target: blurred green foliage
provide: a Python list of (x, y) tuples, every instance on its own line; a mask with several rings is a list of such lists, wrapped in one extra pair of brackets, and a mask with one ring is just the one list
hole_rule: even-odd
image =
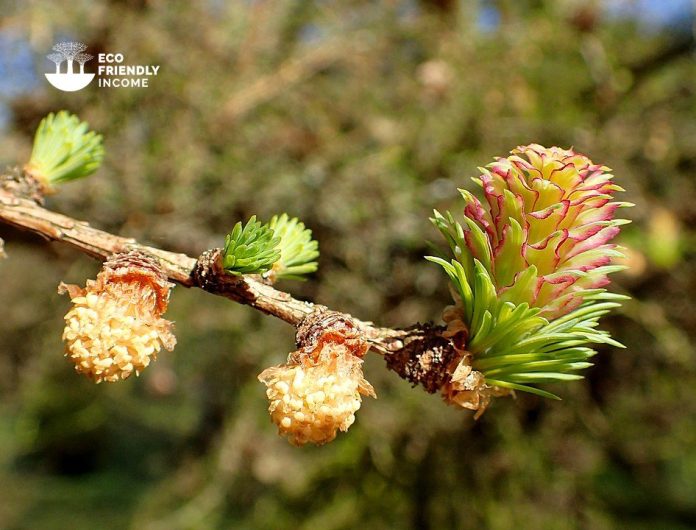
[(36, 90), (11, 98), (12, 125), (0, 139), (0, 161), (17, 165), (29, 160), (33, 131), (46, 113), (67, 107), (105, 136), (104, 168), (86, 181), (65, 184), (49, 206), (112, 231), (191, 255), (221, 244), (229, 227), (254, 214), (265, 219), (284, 211), (303, 220), (321, 245), (320, 268), (310, 282), (286, 285), (296, 294), (387, 326), (437, 319), (450, 298), (442, 271), (422, 258), (436, 234), (427, 219), (432, 209), (457, 208), (457, 186), (469, 187), (478, 166), (518, 145), (533, 142), (570, 146), (613, 168), (628, 200), (639, 205), (627, 213), (635, 222), (623, 232), (631, 269), (614, 279), (615, 289), (635, 298), (603, 324), (628, 350), (602, 347), (587, 381), (549, 387), (565, 399), (559, 403), (528, 395), (497, 401), (478, 422), (388, 373), (376, 355), (365, 366), (380, 399), (365, 402), (352, 429), (327, 447), (296, 449), (277, 437), (266, 413), (264, 390), (254, 377), (265, 367), (282, 361), (293, 346), (293, 331), (283, 323), (205, 293), (175, 288), (168, 317), (175, 321), (179, 344), (138, 378), (99, 387), (74, 374), (61, 353), (62, 316), (69, 304), (54, 293), (59, 281), (80, 283), (96, 274), (98, 265), (74, 251), (1, 226), (9, 258), (0, 264), (0, 528), (258, 529), (693, 528), (696, 524), (696, 276), (693, 226), (696, 221), (696, 69), (693, 34), (673, 28), (647, 30), (633, 20), (606, 16), (602, 2), (521, 0), (496, 2), (498, 24), (479, 24), (483, 3), (442, 1), (340, 2), (173, 2), (136, 0), (59, 3), (39, 0), (23, 3), (0, 0), (0, 29), (26, 39), (36, 56), (37, 76), (53, 66), (43, 57), (55, 42), (66, 37), (83, 39), (91, 53), (122, 52), (129, 63), (162, 65), (147, 89), (89, 89), (61, 94), (40, 79)]

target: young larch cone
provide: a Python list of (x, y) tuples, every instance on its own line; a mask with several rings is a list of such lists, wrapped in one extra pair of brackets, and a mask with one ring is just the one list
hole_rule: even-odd
[(166, 310), (172, 285), (168, 282), (155, 258), (139, 251), (131, 251), (112, 256), (105, 264), (95, 280), (87, 280), (85, 288), (60, 283), (59, 293), (69, 292), (73, 305), (65, 317), (66, 324), (63, 335), (65, 343), (65, 355), (74, 363), (76, 371), (99, 383), (103, 381), (112, 382), (128, 378), (134, 372), (137, 376), (154, 359), (162, 347), (171, 351), (177, 342), (171, 331), (172, 323), (160, 317)]
[(323, 324), (314, 322), (302, 340), (302, 326), (298, 334), (300, 349), (290, 354), (287, 363), (266, 369), (257, 378), (267, 386), (266, 394), (270, 402), (269, 409), (272, 421), (277, 425), (280, 434), (286, 437), (292, 445), (300, 446), (310, 443), (321, 445), (333, 440), (339, 430), (345, 432), (355, 422), (355, 414), (361, 405), (361, 395), (376, 397), (374, 389), (363, 377), (362, 366), (362, 357), (368, 348), (367, 343), (347, 319), (326, 315), (333, 321), (329, 323), (325, 318)]
[(613, 201), (614, 192), (624, 190), (613, 182), (610, 170), (571, 150), (533, 144), (516, 148), (508, 157), (495, 159), (475, 181), (484, 189), (485, 201), (479, 201), (471, 192), (460, 190), (466, 203), (462, 224), (448, 211), (445, 216), (435, 210), (432, 221), (448, 242), (453, 259), (431, 256), (427, 259), (441, 265), (450, 278), (455, 305), (446, 309), (442, 317), (447, 325), (441, 335), (458, 354), (440, 366), (447, 373), (440, 388), (447, 402), (482, 412), (492, 397), (520, 390), (551, 398), (559, 397), (535, 386), (546, 383), (582, 379), (577, 372), (592, 365), (589, 359), (596, 353), (589, 345), (602, 343), (622, 347), (607, 332), (597, 328), (599, 318), (626, 297), (607, 292), (608, 274), (625, 268), (610, 262), (623, 255), (611, 241), (627, 221), (613, 218), (616, 210), (631, 203)]
[[(612, 202), (614, 192), (624, 190), (613, 182), (609, 168), (594, 163), (584, 155), (556, 147), (546, 148), (536, 144), (518, 147), (508, 158), (500, 158), (482, 170), (480, 180), (489, 207), (485, 209), (474, 195), (464, 192), (467, 203), (465, 216), (480, 227), (487, 236), (492, 262), (490, 266), (498, 292), (502, 295), (509, 289), (515, 289), (515, 302), (527, 301), (531, 306), (542, 308), (542, 317), (555, 318), (569, 312), (582, 303), (581, 291), (602, 287), (609, 283), (603, 268), (620, 255), (609, 241), (617, 235), (623, 220), (612, 219), (616, 209), (629, 203)], [(467, 232), (467, 242), (472, 255), (480, 259), (481, 253)], [(537, 268), (534, 282), (524, 272), (531, 267)]]

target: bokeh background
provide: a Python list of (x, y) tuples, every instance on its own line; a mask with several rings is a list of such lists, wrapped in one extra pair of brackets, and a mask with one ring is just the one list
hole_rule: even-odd
[[(616, 276), (613, 288), (634, 298), (604, 324), (628, 349), (602, 348), (585, 381), (549, 388), (565, 397), (558, 403), (527, 395), (496, 401), (479, 422), (390, 374), (376, 355), (365, 364), (380, 399), (365, 401), (354, 426), (327, 447), (296, 449), (277, 437), (265, 411), (264, 387), (255, 378), (264, 367), (281, 362), (293, 346), (293, 330), (281, 322), (203, 292), (176, 287), (168, 316), (175, 321), (179, 345), (136, 379), (97, 386), (76, 375), (62, 356), (61, 331), (68, 300), (55, 294), (58, 281), (81, 283), (97, 274), (98, 264), (70, 249), (0, 225), (10, 259), (0, 262), (0, 529), (480, 529), (684, 529), (696, 527), (696, 236), (696, 74), (693, 2), (681, 0), (526, 0), (254, 1), (76, 0), (69, 2), (0, 0), (0, 162), (12, 165), (28, 160), (33, 131), (43, 115), (66, 107), (104, 134), (107, 154), (103, 169), (86, 181), (67, 184), (48, 206), (119, 234), (192, 255), (219, 245), (236, 220), (286, 211), (303, 219), (321, 243), (320, 271), (308, 282), (281, 285), (295, 294), (391, 327), (437, 319), (449, 299), (444, 274), (421, 258), (437, 235), (426, 219), (433, 207), (458, 209), (456, 187), (470, 187), (478, 168), (520, 144), (535, 142), (575, 148), (614, 169), (626, 199), (638, 205), (626, 213), (634, 222), (621, 233), (631, 269)], [(92, 54), (121, 51), (129, 63), (162, 65), (147, 89), (88, 88), (77, 93), (58, 93), (42, 77), (54, 67), (45, 57), (56, 40), (84, 40)]]

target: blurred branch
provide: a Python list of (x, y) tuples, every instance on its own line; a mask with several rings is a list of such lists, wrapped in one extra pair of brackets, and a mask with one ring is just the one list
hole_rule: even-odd
[(674, 39), (661, 49), (655, 52), (639, 61), (625, 65), (625, 70), (630, 73), (631, 83), (624, 89), (618, 92), (612, 84), (613, 72), (606, 55), (606, 50), (601, 40), (594, 36), (587, 37), (583, 40), (582, 53), (594, 80), (593, 86), (584, 92), (585, 96), (592, 94), (598, 94), (605, 98), (603, 113), (600, 117), (600, 121), (606, 121), (617, 112), (622, 102), (637, 90), (657, 72), (667, 67), (673, 62), (688, 56), (696, 51), (696, 39), (692, 33)]
[(305, 54), (285, 60), (274, 72), (259, 78), (247, 86), (234, 93), (228, 100), (223, 109), (222, 115), (226, 121), (240, 118), (258, 106), (272, 99), (286, 91), (293, 86), (306, 80), (322, 70), (345, 57), (348, 57), (357, 50), (350, 50), (352, 44), (342, 39), (311, 48)]
[(693, 33), (690, 33), (676, 39), (657, 52), (637, 63), (628, 66), (635, 80), (634, 87), (640, 83), (654, 72), (663, 68), (669, 65), (671, 61), (677, 60), (696, 51), (696, 39)]

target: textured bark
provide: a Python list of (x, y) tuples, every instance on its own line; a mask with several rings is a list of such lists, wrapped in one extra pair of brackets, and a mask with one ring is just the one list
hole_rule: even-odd
[(276, 289), (264, 278), (255, 275), (235, 276), (226, 273), (223, 269), (220, 249), (210, 249), (197, 258), (143, 245), (133, 239), (114, 235), (92, 227), (87, 223), (49, 210), (40, 205), (41, 199), (34, 188), (23, 186), (22, 179), (15, 176), (0, 176), (0, 222), (35, 233), (47, 239), (66, 244), (102, 261), (109, 259), (113, 254), (136, 250), (157, 258), (167, 279), (186, 287), (197, 287), (209, 292), (252, 307), (264, 313), (281, 319), (298, 328), (298, 342), (305, 341), (306, 324), (311, 321), (320, 322), (329, 313), (353, 324), (368, 343), (372, 351), (387, 356), (387, 366), (414, 384), (420, 384), (430, 392), (435, 392), (448, 380), (447, 365), (456, 354), (453, 343), (440, 335), (442, 328), (430, 325), (417, 324), (407, 329), (381, 328), (354, 318), (350, 315), (331, 311), (323, 306), (295, 299), (288, 293)]
[(420, 384), (428, 393), (437, 393), (450, 379), (452, 370), (448, 370), (462, 357), (461, 352), (456, 350), (451, 339), (443, 337), (442, 333), (446, 328), (427, 324), (419, 324), (408, 331), (408, 335), (402, 339), (401, 347), (388, 355), (385, 359), (388, 367), (415, 386)]

